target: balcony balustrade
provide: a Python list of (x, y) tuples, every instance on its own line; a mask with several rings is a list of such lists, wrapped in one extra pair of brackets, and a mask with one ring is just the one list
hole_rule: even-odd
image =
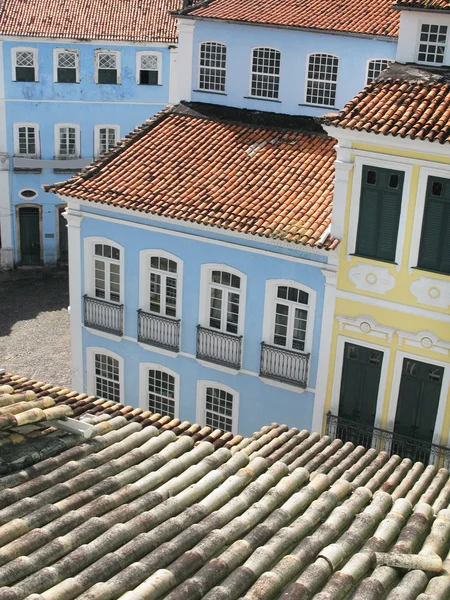
[(181, 320), (164, 317), (138, 310), (138, 341), (147, 344), (179, 352), (180, 344), (180, 332)]
[(415, 462), (419, 461), (425, 464), (431, 464), (446, 468), (450, 468), (450, 448), (423, 441), (394, 433), (394, 432), (366, 425), (334, 415), (329, 412), (327, 418), (326, 433), (333, 439), (340, 439), (345, 442), (349, 441), (357, 445), (362, 445), (368, 448), (374, 448), (378, 451), (385, 451), (391, 454), (397, 454), (403, 458), (409, 458)]
[(308, 369), (310, 354), (297, 352), (274, 346), (261, 342), (260, 376), (276, 380), (300, 387), (306, 388), (307, 384)]
[(203, 326), (197, 325), (197, 350), (196, 354), (197, 358), (238, 369), (240, 369), (241, 365), (242, 337), (225, 333), (215, 330), (202, 327)]
[(88, 327), (117, 335), (123, 335), (123, 304), (117, 304), (84, 295), (84, 324)]

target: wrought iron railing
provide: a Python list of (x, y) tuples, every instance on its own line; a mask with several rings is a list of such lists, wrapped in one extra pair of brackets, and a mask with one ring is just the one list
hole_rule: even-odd
[(225, 333), (215, 330), (202, 327), (203, 326), (197, 325), (197, 350), (196, 354), (197, 358), (211, 362), (239, 369), (241, 364), (242, 336), (238, 336)]
[(180, 341), (180, 328), (181, 320), (164, 317), (148, 313), (142, 310), (138, 310), (138, 341), (151, 345), (172, 350), (178, 352)]
[(307, 386), (308, 369), (310, 354), (292, 351), (277, 347), (261, 342), (260, 376), (292, 384), (304, 388)]
[(88, 327), (117, 335), (123, 335), (123, 304), (117, 304), (85, 295), (84, 298), (84, 324)]
[(396, 454), (404, 458), (409, 458), (415, 462), (419, 461), (425, 464), (432, 464), (442, 467), (450, 468), (450, 448), (396, 434), (394, 432), (370, 426), (333, 415), (329, 412), (327, 416), (327, 435), (334, 439), (338, 438), (345, 442), (349, 441), (357, 445), (362, 445), (368, 448), (374, 448), (379, 451), (386, 451), (392, 454)]

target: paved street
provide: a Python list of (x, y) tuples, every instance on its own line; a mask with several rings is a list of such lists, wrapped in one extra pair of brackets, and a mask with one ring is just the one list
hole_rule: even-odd
[(71, 386), (70, 367), (70, 342), (68, 306), (69, 301), (67, 277), (61, 276), (39, 280), (23, 280), (4, 283), (0, 283), (0, 366), (10, 372), (57, 385)]

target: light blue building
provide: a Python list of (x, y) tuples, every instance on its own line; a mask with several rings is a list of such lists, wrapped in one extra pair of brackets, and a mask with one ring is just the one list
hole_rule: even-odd
[(155, 3), (150, 0), (125, 2), (94, 0), (87, 7), (78, 2), (71, 3), (70, 11), (63, 2), (44, 2), (40, 0), (27, 0), (21, 3), (21, 12), (13, 0), (3, 2), (0, 21), (0, 265), (7, 268), (16, 265), (51, 265), (67, 263), (67, 227), (61, 215), (65, 205), (55, 195), (43, 193), (42, 185), (63, 180), (91, 162), (114, 145), (119, 139), (171, 101), (174, 91), (172, 74), (176, 56), (176, 29), (174, 19), (167, 12), (178, 5), (171, 1)]

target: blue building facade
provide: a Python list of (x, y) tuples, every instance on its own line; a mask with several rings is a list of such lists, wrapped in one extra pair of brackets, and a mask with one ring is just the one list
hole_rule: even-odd
[(67, 240), (65, 221), (61, 216), (64, 206), (56, 195), (43, 193), (42, 185), (65, 179), (81, 168), (89, 164), (133, 129), (162, 108), (171, 100), (171, 67), (174, 63), (176, 48), (162, 43), (135, 44), (122, 42), (114, 43), (102, 41), (82, 42), (70, 40), (40, 40), (21, 39), (3, 39), (1, 56), (3, 98), (0, 102), (2, 139), (0, 174), (2, 182), (0, 205), (1, 245), (1, 265), (6, 268), (15, 265), (46, 265), (67, 264)]

